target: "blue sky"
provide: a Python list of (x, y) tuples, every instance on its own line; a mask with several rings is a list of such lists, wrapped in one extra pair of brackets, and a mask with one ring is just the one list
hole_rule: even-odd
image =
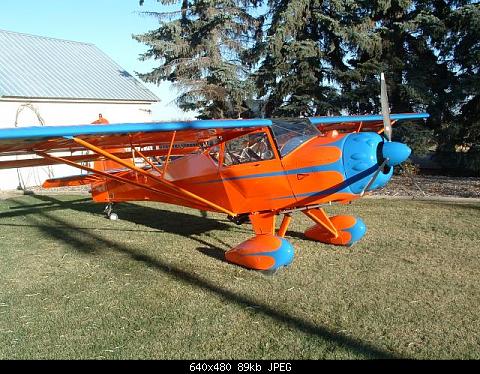
[[(142, 15), (139, 12), (152, 10), (157, 11), (167, 9), (154, 0), (145, 0), (144, 6), (139, 6), (138, 0), (0, 0), (0, 29), (50, 37), (92, 43), (96, 45), (130, 73), (138, 72), (142, 73), (151, 70), (155, 65), (154, 61), (143, 62), (138, 60), (139, 55), (145, 51), (147, 47), (132, 39), (132, 34), (140, 34), (158, 27), (158, 22), (154, 18)], [(164, 120), (186, 118), (191, 118), (192, 115), (185, 114), (176, 107), (172, 102), (175, 98), (175, 92), (167, 82), (158, 86), (146, 84), (163, 102), (155, 105), (153, 112), (154, 119)]]

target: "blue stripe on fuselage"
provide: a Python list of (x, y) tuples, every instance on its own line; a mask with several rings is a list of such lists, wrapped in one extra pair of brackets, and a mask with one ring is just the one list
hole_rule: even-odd
[[(285, 170), (274, 172), (266, 173), (250, 174), (242, 176), (218, 179), (201, 182), (196, 183), (199, 184), (203, 184), (218, 183), (226, 181), (231, 181), (247, 179), (266, 178), (271, 177), (282, 176), (286, 176), (294, 174), (308, 173), (312, 173), (328, 171), (337, 171), (343, 174), (343, 164), (342, 155), (338, 160), (332, 163), (328, 164), (305, 167), (297, 169)], [(317, 145), (318, 148), (325, 147), (338, 147), (343, 155), (343, 145), (348, 135), (338, 140), (331, 143)]]
[(378, 165), (373, 165), (373, 166), (357, 174), (330, 188), (320, 191), (309, 192), (300, 194), (280, 197), (271, 199), (274, 200), (287, 199), (292, 198), (320, 196), (327, 196), (338, 192), (353, 193), (347, 189), (350, 185), (360, 180), (373, 173), (378, 169)]
[(219, 179), (208, 181), (202, 182), (198, 182), (198, 184), (202, 184), (217, 183), (226, 181), (230, 181), (246, 179), (251, 179), (271, 177), (280, 176), (285, 176), (295, 174), (308, 173), (312, 173), (326, 171), (334, 171), (337, 169), (333, 166), (339, 162), (335, 161), (334, 163), (309, 167), (300, 168), (298, 169), (284, 170), (276, 172), (267, 173), (251, 174), (242, 176)]

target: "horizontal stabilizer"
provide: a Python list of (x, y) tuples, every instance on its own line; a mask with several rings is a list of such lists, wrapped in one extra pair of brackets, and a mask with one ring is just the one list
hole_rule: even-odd
[(43, 183), (42, 187), (45, 188), (70, 187), (73, 186), (77, 186), (88, 185), (94, 182), (99, 179), (95, 175), (89, 174), (85, 174), (83, 175), (77, 175), (59, 178), (48, 179)]

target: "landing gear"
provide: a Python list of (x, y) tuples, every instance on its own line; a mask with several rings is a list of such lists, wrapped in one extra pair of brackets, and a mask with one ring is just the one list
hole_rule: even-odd
[(118, 220), (118, 214), (117, 214), (113, 212), (113, 203), (108, 203), (104, 210), (104, 213), (107, 218), (111, 220)]
[(362, 238), (366, 232), (366, 227), (363, 221), (359, 218), (346, 215), (340, 215), (331, 217), (327, 217), (324, 211), (320, 209), (312, 209), (303, 213), (313, 220), (316, 224), (305, 231), (305, 236), (309, 239), (329, 244), (344, 246), (351, 246)]
[[(249, 214), (242, 214), (235, 217), (228, 217), (229, 220), (237, 224), (242, 224), (250, 220), (255, 236), (241, 243), (224, 254), (227, 261), (247, 268), (261, 271), (267, 275), (273, 275), (280, 268), (289, 265), (294, 259), (294, 249), (290, 242), (284, 238), (292, 219), (291, 214), (285, 213), (279, 229), (275, 232), (275, 212), (256, 212)], [(305, 231), (305, 236), (310, 239), (328, 244), (343, 246), (351, 246), (362, 238), (366, 232), (365, 224), (360, 218), (344, 215), (328, 217), (323, 209), (312, 208), (301, 211), (316, 224)]]
[(241, 225), (250, 221), (249, 216), (248, 214), (241, 214), (234, 217), (229, 215), (227, 218), (228, 220), (236, 224), (237, 225)]
[(280, 267), (287, 266), (292, 262), (294, 255), (294, 251), (290, 242), (275, 232), (275, 215), (272, 213), (260, 213), (258, 212), (243, 216), (235, 223), (240, 224), (248, 219), (252, 224), (255, 233), (254, 237), (245, 241), (226, 252), (225, 256), (227, 261), (243, 266), (250, 269), (265, 271), (268, 274), (273, 274)]
[(116, 213), (112, 213), (107, 217), (111, 220), (118, 220), (118, 215)]

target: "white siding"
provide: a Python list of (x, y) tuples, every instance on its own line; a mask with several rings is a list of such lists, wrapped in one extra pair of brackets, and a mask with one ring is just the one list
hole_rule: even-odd
[[(100, 112), (111, 123), (140, 122), (152, 122), (150, 110), (152, 105), (148, 103), (120, 103), (90, 102), (86, 103), (64, 102), (33, 102), (32, 104), (37, 110), (46, 125), (80, 125), (89, 124), (97, 119)], [(49, 168), (45, 167), (19, 169), (20, 175), (27, 187), (39, 185), (53, 172), (53, 177), (59, 177), (80, 174), (80, 170), (65, 165), (56, 165)], [(17, 110), (28, 101), (0, 101), (0, 128), (14, 127), (17, 115)], [(0, 190), (7, 190), (16, 189), (19, 184), (19, 177), (16, 169), (0, 170)], [(40, 126), (37, 116), (30, 108), (24, 108), (18, 116), (17, 127)], [(0, 158), (1, 161), (7, 158)]]

